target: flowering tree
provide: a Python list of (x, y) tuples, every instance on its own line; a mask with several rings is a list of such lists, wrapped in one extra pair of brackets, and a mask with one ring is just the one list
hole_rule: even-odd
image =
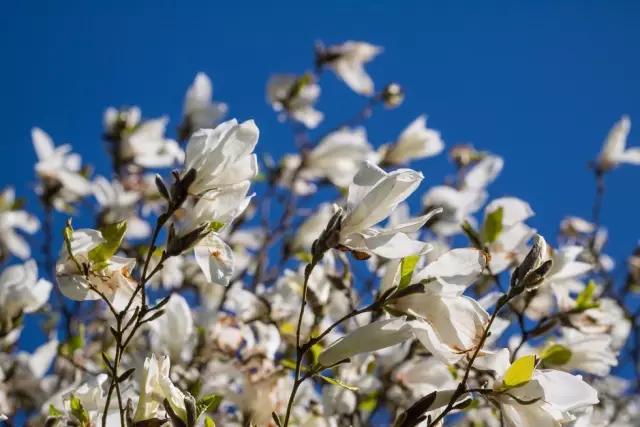
[[(592, 218), (565, 217), (554, 247), (526, 223), (535, 212), (527, 202), (515, 197), (489, 198), (487, 188), (502, 170), (503, 158), (465, 144), (448, 148), (456, 172), (447, 185), (424, 188), (422, 172), (408, 168), (413, 160), (440, 155), (446, 147), (438, 131), (428, 128), (424, 115), (413, 120), (394, 142), (373, 148), (363, 125), (375, 110), (397, 108), (403, 101), (402, 87), (393, 83), (377, 91), (364, 66), (382, 51), (369, 43), (349, 41), (335, 46), (317, 46), (313, 70), (301, 75), (275, 75), (267, 82), (267, 99), (282, 120), (291, 125), (296, 152), (277, 160), (257, 157), (259, 128), (253, 121), (224, 120), (228, 106), (212, 100), (212, 83), (200, 72), (186, 92), (183, 118), (174, 141), (166, 136), (167, 118), (145, 119), (137, 107), (106, 110), (103, 134), (113, 165), (112, 177), (94, 176), (69, 145), (58, 145), (41, 129), (33, 128), (38, 195), (46, 217), (35, 218), (8, 187), (0, 196), (0, 416), (6, 423), (54, 426), (363, 426), (367, 425), (420, 426), (634, 426), (639, 412), (640, 335), (631, 336), (640, 314), (627, 297), (640, 288), (640, 251), (628, 258), (626, 282), (616, 283), (611, 272), (615, 263), (604, 251), (607, 235), (599, 220), (606, 175), (622, 163), (640, 164), (640, 148), (626, 148), (631, 121), (626, 116), (614, 125), (592, 167), (597, 188)], [(309, 132), (321, 125), (325, 114), (315, 109), (322, 75), (332, 71), (366, 101), (362, 112), (313, 139)], [(47, 341), (30, 354), (16, 346), (27, 316), (41, 316)], [(41, 263), (25, 238), (43, 228)], [(411, 213), (406, 200), (419, 189), (423, 191), (421, 212)], [(53, 230), (53, 216), (68, 216), (64, 230)], [(63, 235), (62, 248), (51, 248), (53, 232)], [(90, 220), (94, 228), (75, 228), (75, 222)]]

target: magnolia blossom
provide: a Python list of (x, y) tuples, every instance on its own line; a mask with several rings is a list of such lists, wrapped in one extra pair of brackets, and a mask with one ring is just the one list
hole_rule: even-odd
[[(413, 274), (411, 283), (427, 282), (424, 293), (411, 294), (394, 302), (393, 307), (417, 318), (409, 323), (417, 339), (438, 359), (449, 364), (454, 363), (469, 355), (477, 347), (489, 321), (489, 315), (477, 301), (461, 294), (482, 272), (486, 265), (486, 259), (480, 251), (473, 249), (455, 249), (445, 253), (421, 270)], [(485, 354), (485, 350), (481, 350), (480, 355)]]
[(144, 121), (133, 128), (123, 133), (120, 143), (120, 156), (127, 161), (131, 161), (137, 165), (146, 168), (157, 168), (170, 167), (177, 163), (182, 162), (184, 158), (184, 154), (176, 141), (170, 139), (165, 136), (166, 128), (168, 121), (168, 117), (161, 117)]
[(444, 144), (438, 131), (426, 127), (426, 116), (421, 115), (410, 124), (401, 134), (396, 142), (381, 147), (383, 161), (390, 164), (404, 164), (414, 160), (434, 156), (440, 153), (444, 148)]
[(33, 143), (38, 159), (34, 169), (45, 187), (38, 190), (42, 193), (54, 192), (55, 196), (53, 200), (53, 205), (57, 210), (64, 211), (68, 210), (68, 205), (91, 193), (91, 187), (89, 182), (81, 172), (81, 159), (79, 155), (71, 152), (71, 146), (67, 144), (55, 147), (49, 135), (39, 128), (33, 128), (31, 134)]
[(191, 194), (198, 195), (214, 190), (251, 180), (258, 174), (257, 158), (253, 151), (257, 143), (260, 131), (252, 120), (246, 121), (240, 124), (234, 119), (222, 123), (214, 129), (202, 129), (195, 132), (191, 137), (186, 148), (185, 172), (192, 169), (196, 171), (196, 178), (189, 188)]
[(608, 375), (612, 367), (617, 366), (617, 357), (611, 347), (612, 338), (608, 335), (602, 334), (585, 334), (572, 328), (563, 328), (561, 338), (551, 344), (562, 346), (562, 350), (566, 353), (568, 357), (560, 359), (551, 358), (545, 361), (545, 365), (558, 369), (566, 371), (573, 371), (575, 370), (590, 374), (601, 376)]
[(364, 64), (370, 61), (382, 51), (382, 48), (365, 42), (347, 41), (342, 44), (326, 47), (321, 47), (318, 53), (318, 61), (322, 64), (332, 69), (337, 75), (341, 79), (356, 93), (364, 95), (372, 95), (374, 91), (374, 83), (364, 69)]
[(38, 279), (37, 263), (33, 260), (30, 260), (23, 264), (10, 266), (3, 270), (0, 276), (0, 305), (2, 308), (2, 313), (0, 316), (0, 323), (4, 324), (9, 323), (22, 313), (33, 313), (42, 307), (48, 300), (53, 285), (48, 281), (44, 279)]
[(292, 251), (301, 250), (309, 251), (313, 243), (320, 235), (327, 225), (334, 212), (333, 206), (328, 203), (323, 203), (299, 226), (291, 244)]
[(150, 325), (150, 336), (152, 347), (155, 351), (168, 355), (175, 360), (187, 360), (190, 356), (192, 347), (195, 343), (194, 339), (195, 335), (194, 323), (190, 307), (185, 298), (179, 294), (173, 293), (166, 305), (163, 307), (164, 315)]
[[(569, 374), (561, 371), (536, 369), (533, 373), (531, 379), (518, 386), (506, 389), (503, 393), (499, 393), (494, 396), (499, 405), (507, 426), (512, 427), (553, 427), (566, 424), (576, 420), (576, 414), (599, 402), (597, 391), (583, 381), (582, 377)], [(497, 373), (496, 384), (502, 384), (503, 376), (510, 366), (508, 350), (504, 349), (495, 356), (493, 369)]]
[[(310, 75), (299, 76), (287, 74), (279, 74), (271, 77), (268, 82), (267, 87), (267, 100), (276, 112), (286, 111), (289, 117), (303, 124), (308, 128), (312, 129), (317, 127), (324, 117), (323, 113), (316, 110), (314, 106), (321, 92), (320, 86), (316, 83)], [(284, 119), (287, 115), (281, 115), (280, 118)]]
[(164, 393), (160, 384), (162, 378), (168, 378), (170, 367), (170, 358), (165, 356), (158, 358), (153, 354), (145, 359), (143, 369), (138, 371), (139, 394), (140, 396), (138, 400), (134, 417), (134, 421), (138, 422), (151, 419), (157, 417), (158, 410), (162, 405), (162, 401), (164, 398)]
[(430, 249), (428, 244), (409, 238), (407, 233), (415, 232), (423, 226), (433, 213), (427, 214), (387, 229), (375, 229), (375, 225), (388, 217), (398, 204), (405, 200), (417, 187), (424, 178), (421, 173), (408, 169), (401, 169), (388, 173), (373, 164), (365, 162), (350, 184), (346, 205), (346, 212), (340, 231), (340, 244), (351, 250), (366, 253), (372, 253), (388, 259), (402, 258), (409, 255), (424, 253)]
[(4, 258), (11, 254), (25, 260), (31, 256), (31, 250), (26, 240), (18, 232), (18, 230), (29, 234), (35, 233), (40, 228), (40, 223), (38, 219), (27, 212), (20, 209), (15, 197), (15, 192), (13, 188), (9, 187), (4, 190), (0, 195), (0, 259)]
[(148, 222), (139, 217), (136, 211), (137, 207), (137, 203), (140, 199), (140, 193), (126, 190), (119, 181), (110, 182), (102, 176), (95, 177), (93, 185), (93, 193), (102, 210), (102, 218), (105, 223), (109, 224), (127, 220), (128, 237), (134, 239), (139, 239), (149, 236), (151, 232), (151, 228)]
[[(127, 258), (113, 255), (104, 264), (97, 264), (92, 260), (91, 251), (106, 242), (101, 232), (93, 229), (72, 230), (68, 245), (64, 244), (56, 266), (56, 278), (61, 292), (68, 298), (80, 301), (87, 300), (96, 300), (101, 298), (99, 292), (105, 295), (116, 309), (123, 309), (130, 299), (137, 285), (130, 275), (136, 263), (135, 258)], [(87, 265), (86, 272), (83, 266)]]
[(615, 167), (621, 163), (640, 164), (640, 147), (626, 148), (627, 138), (630, 132), (631, 122), (628, 116), (624, 115), (618, 122), (616, 122), (608, 134), (597, 160), (597, 166), (601, 171), (606, 171)]
[(483, 205), (487, 198), (486, 193), (467, 189), (459, 190), (453, 187), (447, 186), (434, 186), (423, 196), (422, 201), (425, 208), (428, 210), (439, 208), (443, 211), (435, 217), (435, 222), (431, 226), (434, 232), (440, 236), (446, 237), (461, 233), (462, 231), (461, 225), (464, 221), (468, 221), (474, 225), (475, 221), (471, 216), (474, 213)]
[[(304, 167), (301, 178), (309, 181), (319, 178), (325, 178), (338, 187), (347, 187), (352, 181), (364, 161), (376, 161), (377, 155), (367, 140), (365, 128), (343, 128), (324, 137), (312, 151), (306, 156)], [(293, 161), (290, 165), (296, 164)]]
[(202, 128), (209, 128), (218, 124), (220, 120), (227, 112), (228, 108), (226, 104), (222, 103), (212, 102), (212, 96), (213, 90), (211, 81), (205, 73), (198, 72), (191, 86), (189, 87), (185, 96), (183, 112), (184, 116), (184, 120), (192, 131)]

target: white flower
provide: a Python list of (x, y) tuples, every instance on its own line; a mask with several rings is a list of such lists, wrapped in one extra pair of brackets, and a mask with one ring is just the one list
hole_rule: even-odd
[(344, 128), (326, 135), (309, 154), (306, 160), (303, 177), (310, 180), (316, 178), (326, 178), (338, 187), (346, 187), (352, 182), (353, 178), (361, 167), (363, 162), (368, 161), (375, 162), (377, 155), (367, 140), (365, 128)]
[(585, 334), (573, 328), (562, 328), (562, 335), (560, 339), (552, 341), (551, 345), (556, 344), (563, 346), (569, 352), (570, 356), (567, 361), (561, 360), (554, 362), (554, 358), (544, 362), (546, 366), (566, 371), (570, 371), (577, 370), (586, 373), (600, 376), (604, 376), (608, 375), (612, 367), (617, 366), (618, 362), (615, 354), (611, 347), (612, 341), (610, 335), (600, 334)]
[(202, 128), (209, 128), (218, 124), (220, 120), (227, 112), (228, 108), (226, 104), (222, 103), (212, 102), (212, 96), (213, 90), (211, 81), (205, 73), (198, 72), (191, 86), (189, 87), (185, 96), (183, 112), (184, 120), (184, 125), (192, 132)]
[[(110, 381), (109, 376), (105, 374), (99, 374), (98, 376), (91, 378), (71, 392), (64, 395), (64, 407), (67, 413), (71, 413), (71, 402), (72, 396), (79, 401), (89, 417), (89, 421), (92, 425), (101, 423), (106, 400), (107, 391)], [(117, 399), (111, 399), (108, 407), (106, 423), (107, 427), (116, 427), (120, 425), (120, 417)], [(130, 397), (127, 392), (121, 397), (125, 400)]]
[(174, 360), (185, 360), (189, 359), (194, 342), (195, 332), (193, 319), (191, 310), (188, 303), (183, 296), (177, 293), (173, 293), (170, 297), (168, 302), (163, 308), (164, 314), (150, 323), (150, 338), (154, 351), (167, 354)]
[(462, 232), (461, 224), (466, 220), (472, 224), (476, 221), (470, 216), (479, 209), (486, 200), (487, 196), (486, 192), (466, 189), (459, 190), (453, 187), (447, 186), (434, 186), (423, 197), (422, 202), (425, 209), (441, 208), (442, 212), (435, 218), (435, 222), (431, 227), (436, 234), (443, 237), (448, 237)]
[(19, 230), (29, 234), (33, 234), (39, 229), (40, 225), (38, 219), (25, 211), (17, 208), (14, 189), (10, 187), (4, 190), (0, 195), (0, 258), (3, 258), (10, 254), (12, 254), (22, 259), (30, 258), (31, 250), (27, 242), (17, 231)]
[(321, 352), (318, 358), (318, 362), (323, 366), (330, 367), (343, 360), (354, 356), (361, 353), (370, 352), (378, 350), (398, 344), (412, 337), (411, 329), (404, 319), (400, 318), (380, 320), (355, 329), (343, 337), (334, 342)]
[(208, 282), (228, 286), (232, 278), (234, 271), (234, 254), (232, 250), (217, 234), (212, 232), (199, 241), (194, 248), (194, 253), (196, 261)]
[(157, 412), (162, 403), (163, 393), (160, 384), (160, 378), (169, 376), (170, 359), (164, 355), (159, 360), (153, 354), (146, 358), (144, 364), (144, 368), (138, 378), (140, 396), (138, 401), (134, 418), (134, 422), (142, 421), (151, 419), (157, 417)]
[[(267, 87), (267, 100), (276, 112), (286, 111), (290, 117), (299, 122), (312, 129), (316, 127), (323, 120), (324, 116), (322, 112), (316, 110), (314, 106), (320, 94), (320, 86), (308, 75), (299, 76), (284, 74), (279, 74), (271, 77), (268, 82)], [(283, 115), (281, 118), (287, 117)]]
[(382, 51), (382, 48), (365, 42), (348, 41), (342, 44), (321, 48), (318, 54), (320, 63), (325, 65), (332, 69), (337, 75), (341, 79), (356, 93), (364, 95), (372, 95), (374, 91), (374, 83), (364, 69), (364, 64), (370, 61)]
[(607, 171), (617, 166), (621, 163), (627, 163), (636, 165), (640, 164), (640, 147), (626, 148), (628, 134), (630, 133), (631, 122), (628, 116), (624, 115), (618, 122), (616, 122), (608, 134), (597, 160), (597, 167), (602, 171)]
[(404, 164), (414, 160), (434, 156), (440, 153), (444, 148), (444, 144), (438, 131), (426, 127), (426, 116), (421, 115), (410, 124), (401, 134), (395, 143), (381, 147), (383, 161), (392, 164)]
[(140, 194), (134, 191), (129, 191), (125, 189), (119, 181), (110, 182), (102, 176), (98, 176), (94, 181), (93, 186), (93, 193), (102, 210), (102, 220), (108, 224), (127, 220), (128, 237), (134, 239), (140, 239), (149, 236), (151, 232), (151, 227), (146, 221), (139, 217), (136, 211), (136, 205), (140, 198)]
[[(54, 207), (59, 210), (64, 211), (67, 205), (76, 201), (83, 196), (90, 194), (91, 188), (89, 181), (81, 174), (81, 159), (79, 155), (71, 152), (71, 147), (68, 143), (55, 148), (49, 135), (39, 128), (33, 128), (31, 133), (33, 143), (38, 159), (34, 170), (47, 188), (55, 188), (57, 197), (54, 201)], [(48, 190), (39, 188), (40, 193)]]
[(295, 251), (300, 250), (304, 250), (309, 251), (313, 243), (320, 235), (327, 225), (334, 212), (331, 204), (327, 203), (323, 203), (317, 207), (312, 215), (311, 215), (297, 228), (296, 233), (291, 244), (291, 250)]
[(483, 158), (469, 168), (464, 175), (462, 184), (465, 189), (473, 189), (477, 191), (482, 191), (497, 178), (502, 169), (504, 162), (501, 157), (493, 155), (485, 155)]
[(397, 206), (413, 193), (424, 177), (421, 173), (408, 169), (401, 169), (388, 173), (366, 161), (354, 178), (349, 190), (346, 206), (346, 213), (340, 231), (340, 244), (352, 250), (367, 253), (373, 253), (382, 257), (391, 259), (400, 258), (413, 254), (424, 253), (430, 249), (428, 244), (410, 238), (406, 233), (412, 233), (420, 229), (433, 213), (413, 219), (403, 224), (399, 224), (387, 229), (379, 230), (372, 227), (387, 218)]
[[(461, 294), (482, 272), (486, 265), (486, 259), (479, 250), (462, 248), (452, 250), (443, 254), (423, 269), (413, 275), (411, 283), (427, 282), (424, 293), (411, 294), (396, 301), (393, 306), (401, 311), (414, 315), (417, 319), (409, 322), (417, 339), (438, 359), (449, 364), (457, 362), (474, 351), (479, 344), (489, 320), (489, 315), (479, 303), (470, 297)], [(483, 355), (487, 352), (482, 349), (479, 355)]]
[[(98, 265), (92, 260), (91, 251), (105, 242), (101, 232), (91, 229), (80, 229), (72, 231), (69, 243), (71, 255), (64, 244), (56, 267), (56, 278), (61, 292), (68, 298), (80, 301), (101, 299), (100, 295), (95, 290), (104, 294), (116, 309), (123, 309), (131, 297), (136, 287), (136, 283), (131, 276), (131, 272), (135, 265), (135, 259), (116, 256), (112, 256), (103, 265)], [(84, 265), (88, 266), (85, 276)]]
[(48, 301), (52, 285), (49, 281), (37, 278), (37, 265), (34, 260), (30, 260), (21, 265), (15, 265), (5, 268), (0, 277), (0, 307), (2, 307), (2, 314), (0, 317), (0, 322), (10, 321), (22, 313), (32, 313), (39, 309)]
[(106, 135), (110, 138), (119, 138), (120, 131), (127, 129), (132, 129), (139, 124), (141, 117), (141, 111), (139, 107), (134, 106), (132, 107), (126, 107), (119, 109), (112, 107), (108, 107), (105, 111), (103, 117), (103, 123), (105, 135)]
[[(530, 381), (520, 386), (509, 388), (503, 393), (496, 394), (495, 397), (505, 418), (506, 426), (511, 427), (556, 427), (572, 422), (577, 418), (573, 413), (578, 413), (599, 402), (596, 390), (583, 381), (581, 377), (572, 375), (561, 371), (549, 370), (535, 370)], [(501, 384), (505, 373), (510, 366), (508, 350), (504, 349), (495, 356), (496, 361), (493, 368), (497, 374), (496, 384)]]
[(131, 161), (137, 165), (146, 168), (157, 168), (170, 167), (183, 161), (184, 154), (177, 142), (165, 137), (166, 126), (168, 122), (168, 117), (162, 117), (144, 121), (132, 129), (123, 132), (120, 144), (120, 151), (119, 155), (126, 161)]
[(189, 188), (189, 193), (199, 195), (208, 191), (254, 179), (258, 172), (257, 158), (253, 152), (259, 136), (259, 131), (254, 122), (250, 120), (240, 124), (234, 119), (222, 123), (214, 129), (200, 129), (191, 136), (186, 149), (185, 172), (194, 169), (196, 173), (196, 178)]

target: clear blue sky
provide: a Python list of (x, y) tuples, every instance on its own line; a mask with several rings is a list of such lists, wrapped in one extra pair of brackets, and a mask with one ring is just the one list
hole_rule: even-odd
[[(16, 183), (20, 194), (25, 194), (33, 182), (34, 155), (28, 130), (36, 124), (49, 132), (57, 143), (71, 142), (83, 158), (96, 164), (99, 173), (107, 173), (109, 164), (100, 139), (102, 112), (109, 105), (138, 104), (146, 117), (170, 114), (172, 134), (178, 123), (184, 91), (198, 70), (213, 77), (215, 97), (229, 104), (232, 117), (255, 119), (262, 130), (260, 151), (278, 154), (291, 149), (290, 129), (280, 124), (264, 99), (265, 81), (272, 72), (302, 72), (311, 66), (314, 41), (339, 42), (347, 39), (364, 40), (384, 46), (385, 52), (368, 68), (379, 86), (393, 79), (403, 84), (408, 94), (402, 109), (375, 115), (369, 124), (370, 140), (377, 145), (390, 140), (419, 113), (428, 113), (430, 126), (441, 130), (447, 145), (468, 141), (506, 157), (505, 170), (491, 189), (493, 196), (516, 195), (530, 201), (537, 215), (531, 223), (549, 236), (554, 235), (564, 214), (590, 215), (594, 185), (586, 162), (594, 158), (609, 127), (625, 112), (640, 124), (640, 3), (631, 1), (431, 2), (384, 2), (368, 1), (282, 2), (136, 2), (37, 1), (7, 2), (0, 17), (0, 124), (0, 185)], [(640, 169), (627, 165), (608, 177), (603, 219), (613, 234), (610, 250), (618, 258), (630, 252), (639, 237)], [(320, 109), (330, 112), (326, 124), (333, 125), (364, 102), (329, 74), (324, 78)], [(416, 164), (426, 175), (425, 187), (439, 182), (452, 167), (443, 156)], [(640, 145), (640, 130), (632, 128), (630, 144)]]

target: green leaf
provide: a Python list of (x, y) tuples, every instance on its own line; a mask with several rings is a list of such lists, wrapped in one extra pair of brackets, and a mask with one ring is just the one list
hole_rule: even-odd
[(84, 348), (85, 344), (84, 336), (85, 330), (84, 325), (80, 324), (78, 328), (78, 333), (72, 336), (65, 342), (61, 344), (60, 349), (61, 354), (72, 355), (76, 350)]
[(485, 219), (482, 230), (482, 238), (483, 242), (487, 243), (491, 243), (496, 241), (503, 228), (503, 208), (499, 207), (489, 214)]
[(223, 399), (221, 395), (211, 394), (202, 397), (197, 400), (196, 407), (197, 416), (199, 417), (202, 414), (210, 411), (212, 412), (216, 411), (218, 407)]
[(595, 308), (599, 306), (598, 302), (594, 300), (594, 294), (596, 290), (596, 285), (594, 281), (589, 281), (589, 282), (583, 291), (577, 296), (576, 301), (576, 309), (581, 310), (586, 310), (591, 308)]
[(107, 263), (119, 248), (126, 232), (127, 225), (126, 220), (117, 223), (106, 225), (101, 231), (104, 241), (104, 242), (92, 249), (88, 254), (89, 260), (93, 263), (96, 270), (100, 270), (106, 267)]
[(552, 365), (563, 365), (567, 363), (571, 358), (572, 354), (571, 350), (566, 347), (559, 344), (552, 344), (544, 349), (541, 353), (540, 356), (543, 362), (544, 363)]
[(79, 272), (82, 272), (82, 268), (81, 265), (73, 253), (72, 250), (71, 242), (73, 238), (73, 229), (72, 225), (71, 218), (68, 218), (64, 229), (63, 230), (63, 237), (66, 250), (69, 255), (71, 259), (75, 264)]
[(79, 421), (81, 426), (86, 427), (90, 426), (90, 421), (89, 414), (83, 406), (81, 402), (76, 396), (72, 394), (70, 398), (70, 411), (73, 416)]
[(312, 255), (310, 253), (303, 251), (299, 251), (295, 253), (295, 257), (300, 261), (306, 263), (311, 263), (312, 259)]
[(378, 405), (378, 401), (379, 393), (374, 392), (362, 397), (362, 398), (358, 405), (358, 409), (365, 412), (371, 412), (376, 409)]
[(353, 391), (357, 391), (359, 387), (352, 386), (344, 383), (334, 378), (329, 377), (319, 374), (316, 375), (328, 383), (334, 385)]
[(217, 232), (225, 226), (225, 224), (221, 222), (217, 221), (211, 221), (209, 224), (209, 230), (213, 232)]
[(208, 416), (206, 416), (204, 422), (204, 426), (207, 427), (215, 427), (215, 423), (212, 418), (211, 418)]
[(536, 355), (528, 355), (520, 358), (513, 362), (509, 368), (508, 368), (503, 377), (503, 385), (508, 388), (517, 387), (530, 381), (534, 372), (536, 365)]
[(294, 370), (296, 367), (296, 362), (290, 359), (282, 359), (280, 363), (281, 363), (282, 366), (288, 369)]
[(51, 405), (50, 403), (48, 412), (49, 416), (56, 417), (60, 417), (64, 416), (64, 412), (63, 412), (55, 407), (52, 403)]
[(400, 273), (400, 280), (398, 288), (402, 289), (409, 285), (416, 265), (420, 257), (419, 255), (413, 255), (402, 258), (401, 262)]

